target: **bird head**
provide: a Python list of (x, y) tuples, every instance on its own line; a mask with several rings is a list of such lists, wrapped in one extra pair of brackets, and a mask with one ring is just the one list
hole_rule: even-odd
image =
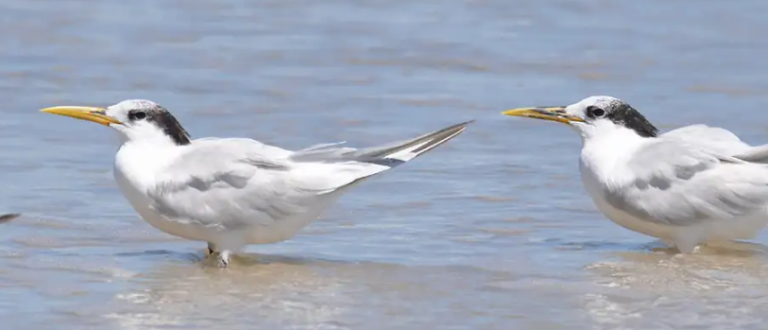
[(571, 105), (565, 106), (534, 107), (520, 108), (504, 111), (503, 114), (513, 116), (527, 117), (554, 121), (567, 124), (576, 130), (585, 140), (602, 133), (622, 129), (628, 129), (642, 137), (657, 137), (658, 129), (647, 120), (642, 114), (627, 103), (617, 98), (609, 96), (591, 96)]
[(170, 112), (155, 102), (147, 100), (136, 99), (123, 101), (111, 106), (105, 107), (77, 106), (59, 106), (42, 109), (42, 112), (65, 116), (95, 122), (113, 128), (119, 132), (124, 141), (169, 141), (177, 145), (183, 145), (191, 143), (189, 135)]

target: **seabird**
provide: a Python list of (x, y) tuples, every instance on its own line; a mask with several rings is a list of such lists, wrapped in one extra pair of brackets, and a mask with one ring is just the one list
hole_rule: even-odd
[(208, 252), (221, 267), (226, 267), (231, 253), (241, 251), (246, 245), (273, 243), (292, 238), (301, 229), (312, 222), (347, 190), (365, 179), (409, 161), (458, 136), (471, 121), (458, 124), (402, 142), (376, 147), (361, 149), (342, 147), (337, 144), (324, 144), (297, 151), (288, 150), (245, 138), (210, 138), (192, 139), (171, 113), (157, 103), (147, 100), (127, 100), (108, 107), (60, 106), (47, 108), (40, 111), (100, 123), (117, 131), (121, 139), (121, 145), (115, 157), (114, 176), (121, 191), (139, 215), (152, 226), (166, 233), (187, 239), (208, 242)]
[(584, 187), (600, 211), (617, 224), (631, 230), (661, 239), (685, 254), (692, 252), (700, 245), (722, 241), (753, 238), (768, 224), (768, 167), (764, 163), (768, 158), (768, 145), (749, 146), (728, 130), (699, 124), (680, 128), (661, 134), (658, 129), (637, 110), (622, 100), (608, 96), (592, 96), (568, 106), (520, 108), (504, 111), (506, 115), (548, 120), (566, 124), (580, 135), (583, 143), (579, 161), (580, 173)]

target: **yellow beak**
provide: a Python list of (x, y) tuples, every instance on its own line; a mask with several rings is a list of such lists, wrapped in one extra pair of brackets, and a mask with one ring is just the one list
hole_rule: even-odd
[(42, 112), (65, 116), (94, 122), (107, 126), (111, 124), (122, 124), (121, 122), (105, 114), (106, 108), (81, 106), (57, 106), (43, 109), (40, 111)]
[(512, 116), (525, 117), (548, 120), (568, 124), (572, 122), (584, 122), (584, 119), (565, 113), (565, 106), (559, 106), (555, 107), (535, 107), (511, 109), (503, 112), (502, 114)]

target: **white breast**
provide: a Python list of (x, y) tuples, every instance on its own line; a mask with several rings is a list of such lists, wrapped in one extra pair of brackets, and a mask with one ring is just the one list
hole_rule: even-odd
[(600, 211), (611, 220), (622, 227), (650, 236), (663, 239), (672, 239), (678, 228), (644, 220), (611, 206), (605, 198), (605, 192), (606, 180), (617, 181), (616, 174), (626, 170), (623, 164), (637, 149), (642, 147), (647, 142), (631, 131), (624, 129), (606, 129), (598, 136), (585, 141), (580, 157), (579, 169), (584, 187)]
[(192, 226), (165, 218), (159, 213), (150, 208), (151, 201), (146, 193), (153, 187), (155, 175), (160, 168), (173, 158), (174, 150), (163, 150), (155, 148), (142, 147), (136, 143), (126, 143), (121, 146), (115, 158), (114, 175), (118, 187), (137, 213), (150, 225), (168, 234), (192, 240), (198, 240), (207, 241), (206, 231), (198, 226)]

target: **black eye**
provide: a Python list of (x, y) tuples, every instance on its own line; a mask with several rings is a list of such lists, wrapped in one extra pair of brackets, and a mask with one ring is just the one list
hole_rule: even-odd
[(140, 120), (145, 118), (146, 117), (146, 113), (143, 111), (130, 111), (128, 115), (128, 118), (131, 120)]
[(590, 106), (588, 107), (587, 108), (587, 115), (594, 118), (601, 117), (605, 115), (605, 111), (602, 109), (595, 106)]

